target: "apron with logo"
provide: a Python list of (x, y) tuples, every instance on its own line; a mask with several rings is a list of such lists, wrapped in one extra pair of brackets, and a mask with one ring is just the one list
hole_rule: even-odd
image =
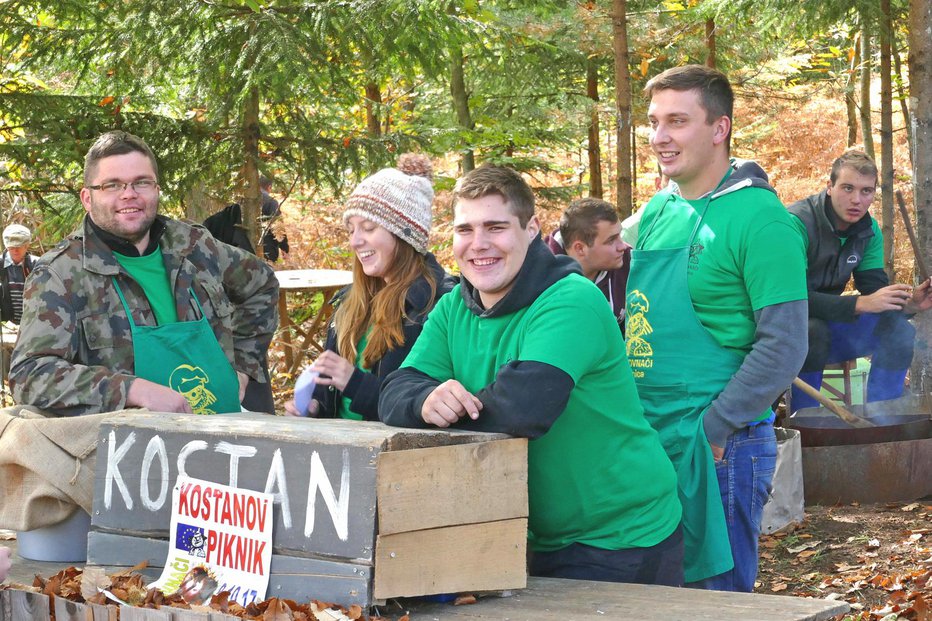
[[(741, 365), (742, 358), (720, 346), (699, 320), (692, 305), (687, 283), (687, 273), (691, 248), (709, 204), (708, 200), (685, 247), (653, 250), (634, 250), (626, 303), (626, 348), (647, 420), (657, 432), (677, 472), (679, 497), (682, 503), (685, 544), (684, 569), (686, 582), (693, 582), (728, 571), (734, 567), (713, 456), (702, 423), (703, 414)], [(662, 207), (643, 238), (647, 239), (663, 211)]]
[(191, 296), (199, 310), (200, 319), (193, 321), (183, 321), (155, 326), (136, 326), (120, 286), (114, 277), (113, 281), (129, 321), (133, 346), (136, 376), (173, 389), (185, 396), (195, 414), (208, 414), (240, 412), (238, 377), (216, 338), (193, 291), (189, 289)]

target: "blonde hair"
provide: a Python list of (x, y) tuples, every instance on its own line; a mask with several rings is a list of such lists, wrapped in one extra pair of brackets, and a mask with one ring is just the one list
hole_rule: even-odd
[[(355, 365), (361, 360), (362, 368), (369, 369), (390, 350), (404, 344), (403, 322), (406, 318), (405, 306), (408, 290), (421, 277), (425, 278), (430, 288), (429, 302), (424, 309), (414, 309), (420, 312), (428, 311), (435, 296), (438, 284), (423, 255), (417, 252), (410, 244), (396, 237), (397, 243), (394, 256), (385, 278), (366, 275), (358, 258), (353, 261), (353, 284), (335, 311), (334, 320), (339, 355)], [(358, 343), (371, 327), (363, 352), (357, 352)]]

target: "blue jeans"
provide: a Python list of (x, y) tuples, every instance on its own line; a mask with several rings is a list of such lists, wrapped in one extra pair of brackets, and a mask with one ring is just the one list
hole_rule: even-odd
[(607, 550), (575, 542), (562, 549), (546, 552), (533, 552), (530, 557), (529, 574), (535, 576), (610, 582), (618, 582), (672, 586), (683, 586), (683, 569), (684, 541), (681, 524), (672, 534), (652, 547), (615, 550)]
[(691, 587), (714, 590), (748, 592), (753, 591), (758, 569), (758, 542), (763, 509), (769, 496), (776, 463), (777, 445), (772, 422), (763, 422), (735, 432), (727, 442), (723, 459), (715, 463), (725, 514), (730, 544), (735, 566), (733, 570), (687, 585)]
[[(889, 311), (882, 313), (862, 313), (854, 322), (835, 322), (810, 317), (808, 325), (809, 351), (799, 377), (815, 388), (821, 387), (824, 365), (842, 362), (871, 354), (871, 371), (868, 379), (867, 402), (880, 401), (902, 396), (906, 373), (913, 356), (915, 329), (909, 322), (905, 314), (899, 311)], [(792, 409), (796, 410), (820, 405), (815, 399), (793, 386), (792, 391)]]

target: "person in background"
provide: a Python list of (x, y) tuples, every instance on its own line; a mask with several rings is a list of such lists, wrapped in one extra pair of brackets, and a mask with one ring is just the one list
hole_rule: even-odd
[(554, 255), (541, 240), (532, 191), (516, 170), (486, 165), (469, 172), (456, 184), (453, 251), (461, 272), (461, 284), (437, 303), (406, 361), (383, 384), (378, 414), (389, 425), (419, 428), (434, 427), (499, 432), (529, 438), (528, 466), (530, 574), (538, 576), (676, 586), (683, 584), (683, 537), (675, 474), (656, 433), (644, 418), (615, 318), (598, 289), (580, 273), (579, 263), (564, 255)]
[(4, 229), (2, 235), (4, 250), (0, 258), (0, 321), (6, 321), (16, 324), (20, 323), (23, 305), (23, 292), (26, 279), (31, 272), (37, 258), (29, 253), (29, 246), (32, 240), (32, 234), (28, 228), (19, 224), (11, 224)]
[(79, 228), (39, 259), (26, 285), (20, 334), (11, 360), (10, 383), (15, 401), (61, 416), (117, 411), (129, 407), (145, 407), (153, 411), (203, 414), (239, 412), (248, 379), (264, 381), (263, 362), (278, 322), (278, 282), (270, 266), (256, 256), (215, 240), (206, 230), (158, 214), (160, 192), (157, 160), (143, 139), (119, 130), (101, 134), (85, 156), (84, 186), (79, 195), (87, 215)]
[(333, 417), (377, 421), (380, 390), (384, 378), (401, 364), (419, 336), (428, 313), (440, 297), (452, 288), (453, 283), (428, 249), (434, 193), (431, 182), (432, 172), (430, 161), (423, 155), (404, 154), (399, 159), (397, 168), (386, 168), (363, 180), (347, 200), (343, 218), (349, 234), (349, 245), (353, 253), (353, 284), (337, 293), (333, 303), (335, 308), (324, 351), (309, 368), (319, 373), (308, 412), (299, 412), (293, 400), (285, 404), (286, 413), (293, 416)]
[(565, 254), (575, 259), (580, 265), (584, 276), (595, 283), (606, 298), (623, 333), (625, 304), (625, 293), (630, 265), (630, 246), (620, 239), (621, 227), (617, 213), (611, 204), (598, 198), (589, 197), (572, 201), (562, 215), (559, 229), (545, 238), (545, 242), (554, 254)]
[(686, 581), (696, 587), (752, 592), (757, 573), (760, 523), (775, 467), (777, 448), (770, 405), (796, 376), (806, 352), (805, 254), (799, 234), (764, 173), (756, 163), (729, 157), (734, 95), (726, 75), (700, 64), (669, 69), (650, 80), (644, 90), (649, 101), (650, 143), (662, 171), (672, 182), (644, 207), (628, 285), (627, 332), (628, 356), (647, 418), (658, 431), (678, 474), (686, 537)]
[[(820, 388), (825, 365), (871, 355), (871, 368), (867, 385), (867, 402), (897, 398), (902, 395), (905, 377), (913, 356), (915, 329), (908, 320), (909, 315), (932, 308), (932, 283), (927, 279), (914, 289), (904, 284), (890, 284), (883, 263), (883, 238), (878, 224), (868, 211), (875, 197), (878, 173), (875, 162), (862, 151), (848, 151), (834, 161), (826, 189), (790, 205), (789, 210), (798, 226), (807, 248), (807, 280), (809, 292), (808, 353), (799, 377), (816, 389)], [(793, 385), (791, 400), (793, 410), (818, 406), (817, 401)], [(852, 278), (859, 295), (841, 295)]]
[(262, 202), (260, 224), (264, 227), (261, 242), (264, 258), (275, 263), (281, 255), (286, 257), (290, 250), (287, 235), (283, 234), (280, 240), (275, 237), (271, 227), (271, 223), (275, 217), (280, 216), (280, 203), (270, 195), (272, 182), (268, 177), (260, 176), (259, 181)]

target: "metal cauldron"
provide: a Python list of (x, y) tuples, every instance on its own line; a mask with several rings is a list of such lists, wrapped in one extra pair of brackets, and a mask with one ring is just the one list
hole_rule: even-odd
[(850, 407), (853, 413), (873, 423), (873, 427), (854, 428), (826, 408), (803, 408), (786, 420), (784, 425), (800, 430), (802, 443), (805, 496), (807, 504), (836, 504), (842, 502), (877, 502), (910, 501), (932, 494), (932, 410), (928, 398), (909, 397)]

